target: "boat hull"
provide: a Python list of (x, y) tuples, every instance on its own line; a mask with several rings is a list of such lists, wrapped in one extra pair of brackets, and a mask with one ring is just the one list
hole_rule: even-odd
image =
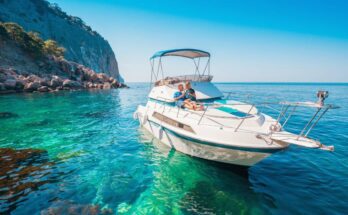
[(209, 143), (185, 137), (159, 125), (159, 124), (152, 122), (148, 120), (145, 122), (141, 119), (139, 119), (140, 125), (152, 134), (156, 138), (162, 143), (178, 151), (191, 156), (213, 161), (237, 165), (244, 166), (251, 166), (255, 164), (269, 156), (275, 152), (265, 152), (254, 150), (240, 149), (221, 147), (213, 145)]

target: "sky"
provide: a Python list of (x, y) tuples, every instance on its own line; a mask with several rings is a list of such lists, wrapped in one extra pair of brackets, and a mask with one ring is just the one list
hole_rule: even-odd
[[(116, 56), (119, 66), (120, 73), (126, 82), (148, 82), (150, 78), (150, 66), (149, 59), (156, 51), (179, 48), (196, 48), (211, 52), (211, 73), (214, 77), (213, 81), (218, 82), (348, 82), (348, 1), (344, 0), (244, 0), (222, 0), (218, 1), (198, 0), (62, 0), (48, 0), (52, 3), (56, 3), (67, 13), (81, 18), (109, 42)], [(163, 61), (165, 76), (175, 75), (190, 74), (194, 72), (194, 65), (191, 60), (183, 58), (175, 58), (165, 57)]]

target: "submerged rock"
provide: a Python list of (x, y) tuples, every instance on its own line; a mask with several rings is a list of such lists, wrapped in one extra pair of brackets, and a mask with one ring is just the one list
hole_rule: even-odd
[(63, 160), (67, 160), (71, 158), (79, 157), (84, 155), (87, 153), (83, 150), (78, 150), (80, 151), (66, 152), (65, 153), (63, 152), (57, 154), (57, 158), (62, 161)]
[(14, 113), (8, 112), (0, 112), (0, 119), (14, 118), (19, 116), (19, 115)]
[(100, 205), (84, 204), (77, 204), (70, 201), (56, 201), (48, 208), (42, 211), (41, 210), (41, 215), (58, 215), (62, 214), (71, 215), (79, 214), (98, 215), (100, 214), (105, 215), (114, 214), (113, 210), (111, 209), (100, 209)]
[(84, 117), (96, 118), (100, 118), (105, 117), (108, 113), (106, 112), (91, 112), (87, 113), (81, 115)]
[[(48, 172), (53, 163), (49, 162), (48, 159), (47, 153), (45, 150), (33, 149), (24, 149), (18, 150), (10, 148), (0, 148), (0, 185), (1, 189), (0, 193), (0, 197), (2, 205), (1, 208), (1, 212), (5, 214), (10, 214), (12, 209), (16, 208), (16, 204), (20, 203), (19, 199), (27, 195), (31, 192), (38, 189), (38, 187), (50, 182), (47, 178)], [(35, 180), (32, 179), (35, 174)]]
[(186, 194), (182, 200), (181, 198), (180, 205), (181, 209), (184, 213), (190, 213), (194, 211), (197, 214), (239, 214), (243, 212), (243, 214), (263, 214), (261, 210), (254, 208), (250, 208), (248, 203), (243, 199), (238, 198), (238, 196), (217, 187), (205, 181), (202, 181), (197, 183), (195, 187), (188, 192)]
[(117, 208), (117, 213), (120, 214), (125, 214), (129, 212), (131, 208), (131, 204), (130, 206), (129, 204), (125, 202), (120, 204), (119, 204)]
[(26, 123), (25, 125), (30, 127), (34, 126), (32, 127), (41, 126), (45, 126), (53, 122), (50, 120), (45, 119), (43, 120), (34, 122)]

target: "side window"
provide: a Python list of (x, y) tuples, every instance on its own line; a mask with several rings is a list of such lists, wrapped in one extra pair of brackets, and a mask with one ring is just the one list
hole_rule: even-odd
[(154, 112), (153, 115), (153, 117), (159, 120), (168, 124), (185, 130), (192, 133), (195, 133), (193, 129), (188, 125), (186, 125), (170, 118), (163, 115), (157, 112)]

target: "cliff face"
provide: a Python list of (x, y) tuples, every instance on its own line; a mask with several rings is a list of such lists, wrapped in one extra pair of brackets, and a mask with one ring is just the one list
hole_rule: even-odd
[(82, 64), (92, 69), (97, 72), (102, 72), (120, 80), (122, 79), (119, 74), (117, 62), (114, 54), (110, 46), (107, 41), (83, 22), (80, 18), (67, 15), (57, 5), (53, 5), (44, 0), (0, 0), (0, 21), (5, 22), (14, 22), (20, 24), (27, 31), (31, 31), (38, 32), (43, 39), (52, 39), (58, 42), (58, 44), (66, 49), (65, 56), (67, 60)]
[(83, 65), (67, 60), (63, 58), (64, 48), (57, 46), (56, 42), (52, 40), (44, 40), (36, 34), (32, 32), (26, 32), (22, 27), (15, 23), (4, 23), (0, 22), (0, 94), (27, 92), (54, 92), (62, 90), (97, 89), (107, 89), (125, 87), (125, 85), (104, 73), (97, 73), (91, 69)]

